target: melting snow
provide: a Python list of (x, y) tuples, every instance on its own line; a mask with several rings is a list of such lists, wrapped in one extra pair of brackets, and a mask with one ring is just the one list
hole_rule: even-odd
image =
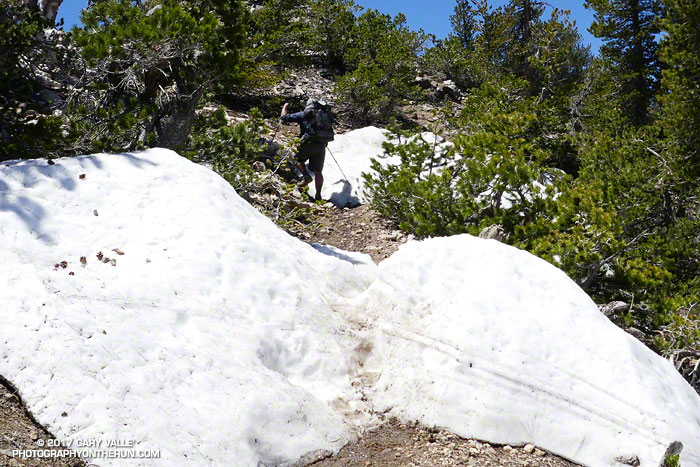
[[(498, 243), (464, 236), (409, 243), (377, 268), (367, 256), (304, 243), (287, 235), (246, 203), (219, 176), (168, 151), (152, 150), (140, 153), (58, 159), (53, 167), (40, 160), (0, 164), (0, 374), (15, 384), (35, 417), (60, 439), (134, 440), (134, 450), (161, 450), (160, 460), (99, 459), (99, 465), (248, 465), (289, 463), (314, 450), (336, 451), (360, 429), (377, 422), (372, 412), (388, 410), (399, 417), (447, 427), (459, 434), (510, 444), (530, 442), (576, 461), (593, 465), (612, 465), (618, 455), (637, 454), (645, 466), (657, 465), (667, 444), (678, 439), (685, 444), (681, 463), (700, 466), (700, 399), (669, 364), (606, 320), (587, 296), (558, 269), (526, 253)], [(384, 137), (379, 129), (364, 129), (361, 137), (339, 137), (331, 149), (337, 157)], [(342, 165), (348, 176), (368, 170), (369, 155)], [(330, 156), (327, 187), (334, 188)]]

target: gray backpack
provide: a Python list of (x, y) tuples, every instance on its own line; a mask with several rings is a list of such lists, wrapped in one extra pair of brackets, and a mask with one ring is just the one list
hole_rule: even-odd
[(324, 101), (314, 100), (304, 109), (308, 116), (308, 122), (307, 133), (309, 141), (327, 143), (334, 140), (333, 119), (331, 112), (331, 106)]

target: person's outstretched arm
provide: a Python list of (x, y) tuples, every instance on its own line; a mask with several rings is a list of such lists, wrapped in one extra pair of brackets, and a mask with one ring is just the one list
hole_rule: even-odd
[(280, 117), (283, 122), (288, 123), (302, 123), (305, 119), (305, 115), (304, 111), (299, 112), (290, 114), (288, 112), (288, 103), (285, 103), (282, 109)]

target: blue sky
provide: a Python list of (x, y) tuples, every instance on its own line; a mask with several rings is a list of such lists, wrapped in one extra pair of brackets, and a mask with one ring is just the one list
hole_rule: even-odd
[[(364, 8), (372, 8), (388, 14), (394, 15), (400, 12), (404, 13), (410, 26), (414, 29), (422, 28), (425, 32), (435, 34), (438, 38), (445, 37), (451, 30), (449, 18), (453, 11), (455, 0), (354, 0)], [(572, 17), (576, 21), (585, 43), (590, 44), (594, 53), (598, 50), (601, 42), (586, 31), (593, 19), (593, 13), (583, 7), (583, 0), (561, 0), (551, 2), (558, 8), (570, 10)], [(66, 29), (70, 29), (74, 25), (79, 23), (79, 11), (87, 6), (87, 0), (64, 0), (57, 16), (65, 18)], [(491, 4), (496, 6), (507, 2), (505, 0), (491, 0)]]

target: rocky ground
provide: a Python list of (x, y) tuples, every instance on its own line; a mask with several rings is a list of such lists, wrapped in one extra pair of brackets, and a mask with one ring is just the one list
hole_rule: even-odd
[(54, 440), (54, 436), (37, 423), (28, 411), (15, 391), (8, 382), (0, 380), (0, 466), (7, 467), (84, 467), (85, 465), (81, 460), (61, 458), (53, 459), (23, 459), (12, 455), (12, 450), (27, 450), (48, 449), (54, 451), (60, 448), (46, 447), (48, 440)]
[(520, 447), (494, 445), (472, 439), (464, 439), (446, 431), (414, 425), (406, 425), (392, 419), (380, 427), (368, 433), (360, 439), (346, 446), (336, 455), (313, 463), (313, 467), (348, 467), (353, 466), (412, 467), (454, 466), (476, 467), (487, 466), (529, 467), (565, 467), (578, 465), (552, 455), (530, 444)]
[(364, 205), (354, 208), (339, 208), (328, 203), (318, 213), (308, 231), (308, 241), (330, 245), (344, 250), (361, 252), (370, 255), (377, 264), (390, 256), (404, 243), (414, 237), (399, 230), (390, 222), (382, 218), (378, 213), (368, 206)]

